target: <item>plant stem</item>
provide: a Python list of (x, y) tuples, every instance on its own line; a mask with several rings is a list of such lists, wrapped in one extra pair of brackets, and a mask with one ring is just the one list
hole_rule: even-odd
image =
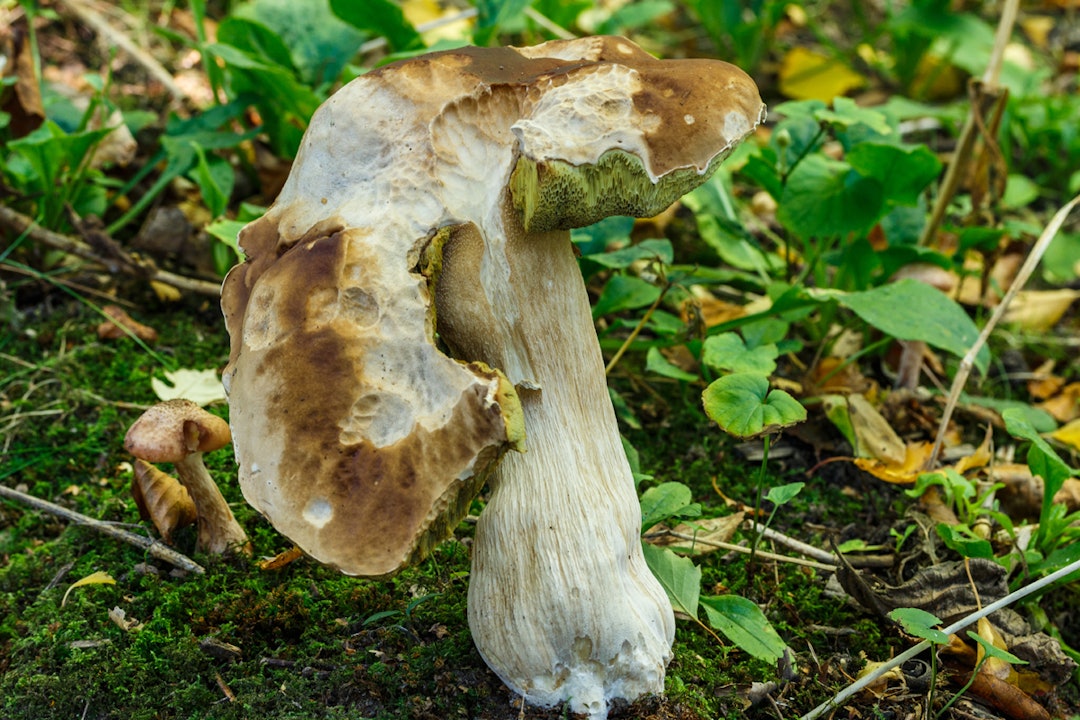
[[(754, 563), (758, 545), (763, 534), (757, 530), (758, 526), (756, 519), (759, 516), (766, 469), (768, 458), (770, 443), (770, 437), (767, 433), (763, 438), (763, 456), (759, 471), (755, 494), (754, 518), (753, 523), (754, 535), (751, 547), (750, 559), (748, 560), (747, 571), (748, 576), (752, 576)], [(771, 522), (772, 514), (769, 519)], [(770, 522), (766, 522), (766, 527), (769, 523)]]

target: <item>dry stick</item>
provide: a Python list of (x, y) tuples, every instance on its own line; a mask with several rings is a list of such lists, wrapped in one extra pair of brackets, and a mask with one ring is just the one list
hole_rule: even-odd
[(976, 122), (997, 98), (999, 88), (998, 83), (1004, 51), (1012, 32), (1018, 10), (1019, 0), (1005, 0), (995, 38), (995, 42), (990, 61), (980, 83), (974, 87), (971, 107), (967, 117), (933, 207), (930, 218), (923, 230), (918, 242), (919, 246), (927, 246), (936, 233), (966, 169), (971, 151), (977, 136), (980, 123)]
[(833, 565), (838, 564), (835, 556), (829, 552), (802, 542), (789, 536), (755, 522), (749, 520), (753, 530), (764, 538), (781, 544), (801, 554), (819, 561)]
[(116, 539), (121, 540), (142, 549), (155, 558), (169, 563), (181, 569), (199, 574), (205, 574), (204, 568), (186, 556), (169, 548), (158, 541), (123, 530), (105, 522), (89, 517), (42, 499), (0, 485), (0, 496), (13, 500), (95, 530)]
[(126, 52), (148, 71), (150, 75), (164, 86), (177, 102), (191, 101), (191, 97), (177, 84), (169, 72), (150, 54), (138, 47), (134, 41), (122, 32), (114, 28), (95, 10), (79, 0), (62, 0), (62, 4), (67, 6), (80, 20), (90, 26), (98, 35)]
[[(1067, 566), (992, 603), (943, 629), (943, 633), (950, 635), (959, 631), (1000, 609), (1011, 605), (1029, 595), (1051, 585), (1057, 581), (1080, 570), (1080, 559)], [(831, 699), (815, 708), (800, 718), (800, 720), (813, 720), (832, 710), (839, 708), (840, 704), (856, 693), (873, 683), (888, 672), (920, 654), (931, 647), (931, 642), (924, 640), (907, 651), (898, 655), (872, 672), (845, 688)]]
[[(744, 554), (751, 554), (751, 548), (727, 542), (711, 540), (671, 530), (665, 530), (661, 532), (647, 534), (645, 538), (653, 538), (667, 536), (708, 546)], [(790, 556), (786, 556), (758, 549), (756, 555), (762, 558), (780, 562), (784, 562), (831, 572), (835, 572), (837, 568), (835, 561), (830, 564)]]
[(1079, 194), (1055, 214), (1036, 242), (1018, 273), (1016, 278), (996, 308), (977, 339), (961, 361), (952, 385), (931, 453), (924, 467), (929, 470), (935, 467), (943, 444), (949, 421), (965, 385), (974, 363), (974, 359), (985, 344), (989, 336), (1001, 319), (1015, 296), (1032, 274), (1070, 212), (1080, 201)]
[(666, 294), (671, 285), (667, 285), (663, 290), (658, 297), (651, 305), (644, 314), (640, 320), (609, 362), (605, 368), (605, 375), (610, 374), (612, 370), (617, 364), (623, 355), (640, 333)]
[[(25, 234), (35, 241), (93, 262), (108, 266), (112, 263), (98, 255), (89, 245), (78, 239), (51, 231), (40, 226), (31, 218), (0, 204), (0, 225), (7, 227), (16, 233)], [(148, 278), (170, 285), (178, 289), (216, 297), (220, 295), (220, 284), (203, 280), (189, 278), (150, 266), (146, 267), (133, 266), (125, 263), (119, 267), (133, 275), (138, 275), (144, 272)]]

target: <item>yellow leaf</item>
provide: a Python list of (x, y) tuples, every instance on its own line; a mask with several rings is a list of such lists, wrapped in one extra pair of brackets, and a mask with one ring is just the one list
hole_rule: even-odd
[(156, 296), (163, 302), (176, 302), (180, 300), (182, 296), (180, 290), (171, 285), (151, 279), (150, 284)]
[(854, 462), (856, 466), (880, 479), (893, 484), (914, 484), (918, 477), (924, 470), (924, 465), (930, 454), (933, 444), (929, 442), (908, 443), (905, 448), (905, 460), (899, 464), (893, 464), (883, 460), (868, 458), (856, 458)]
[(1051, 433), (1051, 437), (1080, 451), (1080, 419), (1076, 419)]
[(102, 571), (98, 571), (93, 573), (74, 583), (68, 588), (63, 597), (61, 607), (65, 605), (69, 594), (74, 588), (87, 585), (96, 584), (106, 584), (115, 585), (116, 581), (107, 573)]
[(1043, 290), (1021, 291), (1016, 294), (1004, 317), (1005, 322), (1016, 323), (1026, 330), (1037, 331), (1048, 330), (1056, 324), (1076, 299), (1080, 297), (1080, 291), (1068, 289), (1058, 289), (1056, 290)]
[(204, 406), (217, 401), (226, 400), (226, 395), (222, 383), (214, 369), (196, 370), (184, 368), (174, 371), (164, 371), (168, 384), (156, 378), (151, 378), (151, 386), (158, 398), (165, 401), (180, 398), (188, 399), (200, 405)]
[(785, 96), (795, 99), (817, 99), (827, 102), (865, 84), (865, 78), (846, 66), (840, 61), (802, 47), (795, 47), (784, 56), (779, 73), (779, 89)]

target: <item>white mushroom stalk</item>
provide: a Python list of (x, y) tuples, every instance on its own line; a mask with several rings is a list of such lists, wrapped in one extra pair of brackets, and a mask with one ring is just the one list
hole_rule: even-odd
[(569, 239), (569, 229), (615, 214), (654, 215), (708, 177), (725, 155), (763, 119), (764, 107), (749, 76), (719, 61), (657, 61), (622, 38), (588, 38), (523, 49), (464, 49), (429, 55), (380, 68), (344, 87), (315, 114), (284, 190), (268, 214), (245, 229), (240, 240), (249, 259), (226, 279), (222, 302), (233, 345), (226, 379), (241, 484), (247, 499), (307, 552), (352, 574), (385, 575), (416, 559), (451, 531), (485, 481), (492, 491), (476, 532), (469, 598), (470, 624), (478, 649), (495, 672), (530, 703), (548, 706), (568, 701), (572, 711), (603, 717), (611, 700), (661, 691), (674, 633), (671, 605), (640, 554), (640, 509), (609, 397), (587, 297)]

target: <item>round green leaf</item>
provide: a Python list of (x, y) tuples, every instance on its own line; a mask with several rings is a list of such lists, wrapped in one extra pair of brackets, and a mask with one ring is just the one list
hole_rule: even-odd
[(802, 421), (806, 419), (806, 409), (788, 393), (781, 390), (770, 390), (768, 379), (764, 376), (751, 373), (739, 373), (726, 376), (712, 383), (703, 393), (704, 408), (709, 417), (718, 423), (723, 430), (738, 437), (750, 437), (775, 431)]
[(748, 349), (741, 337), (737, 333), (729, 332), (708, 337), (704, 342), (702, 354), (702, 362), (716, 372), (728, 371), (737, 373), (746, 372), (755, 373), (767, 376), (773, 373), (777, 367), (775, 361), (779, 354), (776, 344), (770, 344)]

